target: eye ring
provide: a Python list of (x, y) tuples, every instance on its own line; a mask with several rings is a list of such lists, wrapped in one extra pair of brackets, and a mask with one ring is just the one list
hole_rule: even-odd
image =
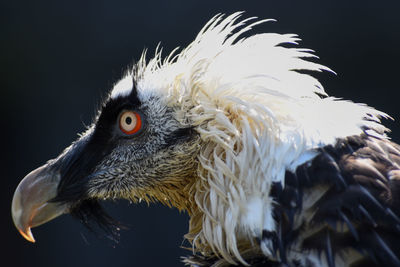
[(137, 112), (130, 110), (125, 110), (127, 111), (123, 111), (119, 117), (119, 128), (124, 134), (128, 135), (132, 135), (140, 131), (142, 127), (142, 120), (141, 115)]

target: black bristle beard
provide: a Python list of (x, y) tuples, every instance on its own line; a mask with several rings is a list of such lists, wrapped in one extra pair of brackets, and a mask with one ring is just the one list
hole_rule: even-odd
[(99, 237), (105, 237), (113, 242), (118, 243), (120, 239), (120, 229), (125, 229), (126, 227), (116, 220), (109, 215), (102, 206), (97, 199), (86, 199), (81, 201), (74, 205), (70, 209), (70, 213), (73, 217), (77, 219), (90, 231), (94, 233)]

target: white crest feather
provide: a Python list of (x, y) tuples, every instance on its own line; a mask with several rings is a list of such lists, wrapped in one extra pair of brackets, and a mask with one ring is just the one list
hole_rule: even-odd
[[(337, 138), (363, 133), (364, 126), (383, 136), (386, 129), (380, 123), (379, 118), (388, 116), (368, 106), (327, 96), (321, 84), (314, 77), (297, 71), (331, 71), (326, 67), (305, 59), (315, 57), (309, 49), (289, 48), (281, 44), (296, 44), (299, 40), (296, 35), (264, 33), (240, 39), (242, 34), (250, 30), (254, 26), (269, 20), (258, 20), (254, 18), (238, 21), (242, 13), (235, 13), (223, 19), (221, 14), (211, 19), (188, 47), (178, 54), (172, 53), (162, 62), (160, 49), (156, 51), (156, 56), (146, 64), (144, 55), (136, 67), (138, 92), (143, 97), (153, 94), (163, 95), (167, 104), (176, 110), (176, 117), (181, 124), (194, 126), (201, 137), (202, 145), (199, 161), (198, 178), (193, 185), (193, 207), (188, 239), (204, 253), (214, 253), (232, 264), (237, 260), (245, 264), (240, 252), (242, 247), (249, 245), (264, 230), (276, 227), (272, 215), (272, 200), (269, 195), (272, 182), (283, 182), (286, 170), (294, 168), (316, 156), (313, 149), (335, 143)], [(268, 247), (262, 250), (268, 255)]]

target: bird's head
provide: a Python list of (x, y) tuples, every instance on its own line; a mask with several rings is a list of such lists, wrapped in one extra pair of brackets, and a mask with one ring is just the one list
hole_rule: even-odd
[(120, 81), (115, 86), (92, 125), (77, 140), (55, 159), (30, 173), (22, 180), (15, 193), (12, 206), (13, 219), (21, 234), (29, 240), (34, 241), (30, 228), (41, 224), (63, 213), (71, 213), (87, 223), (94, 219), (105, 227), (111, 226), (111, 219), (102, 210), (97, 200), (122, 198), (134, 201), (143, 199), (148, 201), (157, 200), (168, 205), (187, 210), (189, 205), (188, 192), (183, 189), (192, 183), (196, 172), (197, 158), (199, 147), (199, 136), (191, 125), (184, 125), (177, 120), (175, 108), (166, 103), (166, 96), (158, 93), (137, 89), (142, 85), (137, 83), (138, 77), (131, 71)]
[[(91, 126), (59, 156), (27, 175), (21, 182), (15, 192), (12, 204), (12, 219), (22, 235), (30, 241), (34, 241), (30, 228), (40, 225), (64, 213), (71, 213), (87, 224), (92, 219), (105, 227), (113, 221), (101, 209), (98, 200), (120, 198), (132, 200), (158, 201), (188, 211), (190, 218), (188, 240), (204, 254), (220, 255), (231, 262), (240, 258), (241, 246), (249, 246), (262, 235), (263, 230), (272, 231), (276, 229), (272, 209), (274, 201), (269, 193), (273, 182), (284, 184), (284, 172), (309, 160), (315, 155), (313, 149), (333, 142), (339, 137), (362, 133), (365, 128), (383, 132), (378, 117), (384, 115), (371, 108), (327, 97), (321, 84), (307, 73), (330, 69), (303, 58), (314, 57), (307, 49), (289, 48), (287, 44), (296, 44), (298, 37), (290, 34), (261, 34), (240, 39), (239, 36), (264, 20), (247, 24), (249, 19), (237, 22), (240, 12), (222, 19), (221, 15), (214, 17), (200, 32), (194, 41), (178, 54), (171, 53), (166, 59), (161, 60), (161, 52), (157, 50), (155, 57), (147, 62), (144, 57), (114, 86)], [(368, 113), (370, 120), (364, 120)]]

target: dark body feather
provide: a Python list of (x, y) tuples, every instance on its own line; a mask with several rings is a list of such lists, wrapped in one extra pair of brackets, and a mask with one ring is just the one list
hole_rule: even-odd
[[(278, 262), (265, 260), (257, 256), (245, 259), (253, 266), (318, 266), (314, 259), (322, 259), (327, 266), (400, 266), (400, 198), (398, 192), (400, 188), (400, 146), (388, 140), (380, 139), (363, 134), (359, 136), (353, 136), (338, 140), (336, 144), (318, 149), (318, 155), (312, 160), (297, 167), (296, 172), (286, 171), (284, 188), (278, 182), (272, 187), (271, 194), (276, 201), (274, 209), (274, 217), (277, 222), (278, 232), (264, 232), (260, 242), (272, 241)], [(192, 257), (186, 262), (199, 266), (208, 266), (213, 264), (215, 260), (196, 257)], [(296, 250), (297, 256), (292, 253)]]

